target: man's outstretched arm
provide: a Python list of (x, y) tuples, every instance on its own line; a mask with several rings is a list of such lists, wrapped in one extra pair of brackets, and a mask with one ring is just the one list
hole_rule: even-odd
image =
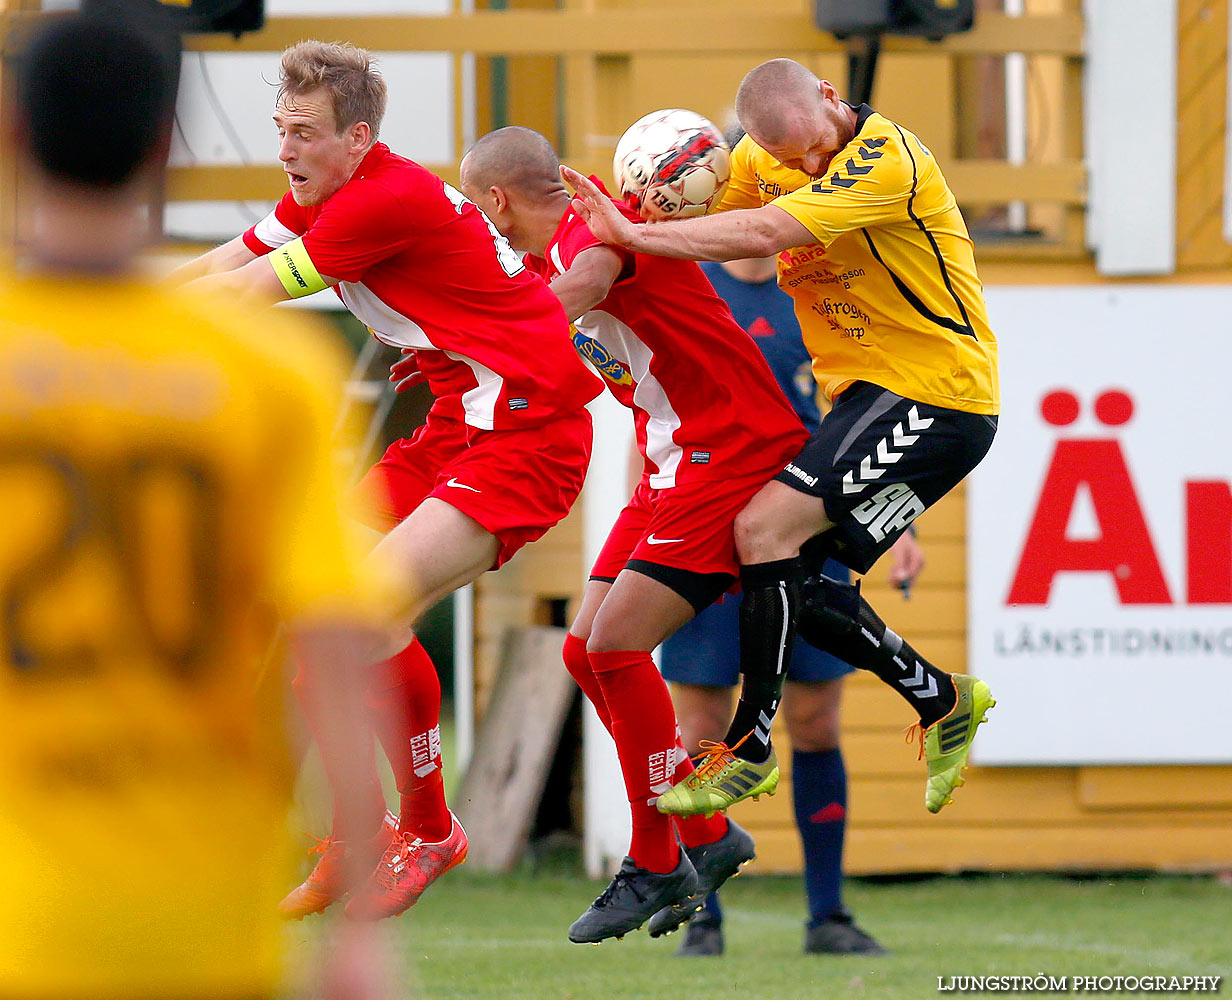
[(253, 261), (257, 256), (245, 245), (242, 234), (182, 265), (171, 272), (166, 281), (173, 285), (180, 285), (204, 276), (235, 270)]
[(233, 269), (207, 274), (191, 281), (187, 287), (212, 296), (223, 296), (246, 307), (260, 308), (293, 298), (309, 295), (337, 284), (340, 280), (318, 272), (305, 248), (301, 237), (274, 249), (268, 255), (258, 257), (245, 248), (249, 261)]
[(641, 225), (629, 222), (589, 179), (562, 165), (561, 176), (577, 193), (573, 204), (595, 236), (607, 243), (637, 252), (684, 259), (721, 261), (774, 255), (785, 249), (813, 244), (817, 240), (806, 227), (786, 212), (773, 206), (727, 212), (714, 216)]

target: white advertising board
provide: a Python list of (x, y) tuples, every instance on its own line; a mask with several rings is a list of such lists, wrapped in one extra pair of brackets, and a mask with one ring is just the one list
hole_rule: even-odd
[(1105, 286), (987, 289), (990, 316), (1000, 342), (1002, 410), (997, 440), (968, 483), (968, 671), (987, 680), (999, 702), (975, 744), (973, 760), (982, 765), (1232, 762), (1232, 394), (1232, 288), (1209, 286)]

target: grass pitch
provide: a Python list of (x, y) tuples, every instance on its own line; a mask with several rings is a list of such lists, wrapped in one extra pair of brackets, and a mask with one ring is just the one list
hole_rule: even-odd
[[(672, 956), (680, 935), (652, 941), (643, 930), (598, 946), (570, 944), (566, 928), (603, 886), (557, 867), (548, 873), (490, 876), (458, 869), (432, 888), (417, 907), (388, 927), (403, 954), (409, 996), (432, 999), (573, 1000), (674, 997), (808, 999), (825, 997), (909, 1000), (938, 996), (938, 976), (1063, 976), (1232, 975), (1232, 890), (1212, 877), (1123, 877), (975, 876), (880, 884), (849, 880), (844, 895), (860, 924), (892, 952), (877, 958), (802, 955), (804, 901), (799, 878), (745, 875), (724, 890), (726, 954), (720, 958), (679, 959)], [(320, 930), (321, 922), (291, 928), (293, 954), (302, 957)]]

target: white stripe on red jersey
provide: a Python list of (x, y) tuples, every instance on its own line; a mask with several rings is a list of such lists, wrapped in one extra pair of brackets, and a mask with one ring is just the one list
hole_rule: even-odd
[(655, 470), (649, 477), (649, 485), (656, 489), (674, 487), (684, 451), (676, 439), (682, 423), (665, 389), (651, 369), (654, 353), (651, 347), (642, 341), (631, 327), (612, 314), (596, 307), (575, 321), (575, 328), (583, 335), (592, 338), (603, 346), (611, 357), (622, 364), (633, 380), (632, 393), (612, 391), (621, 402), (645, 415), (639, 426), (639, 445), (643, 455)]
[(252, 228), (256, 240), (272, 250), (293, 240), (299, 235), (288, 228), (277, 219), (276, 214), (272, 211), (259, 221)]

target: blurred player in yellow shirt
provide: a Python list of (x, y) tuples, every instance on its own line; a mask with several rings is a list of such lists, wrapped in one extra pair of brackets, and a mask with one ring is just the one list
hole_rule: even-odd
[(319, 662), (336, 687), (337, 725), (348, 732), (353, 699), (348, 671), (371, 656), (381, 623), (367, 619), (381, 606), (344, 533), (328, 437), (342, 368), (320, 333), (266, 314), (258, 324), (185, 293), (151, 287), (129, 273), (145, 236), (145, 214), (166, 154), (174, 92), (165, 57), (142, 34), (71, 15), (39, 30), (22, 55), (13, 115), (24, 165), (25, 259), (0, 282), (0, 727), (0, 994), (4, 998), (241, 998), (273, 995), (279, 975), (276, 905), (287, 877), (285, 815), (291, 773), (284, 750), (283, 705), (257, 693), (256, 670), (269, 638), (255, 609), (267, 598), (280, 610), (297, 654)]

